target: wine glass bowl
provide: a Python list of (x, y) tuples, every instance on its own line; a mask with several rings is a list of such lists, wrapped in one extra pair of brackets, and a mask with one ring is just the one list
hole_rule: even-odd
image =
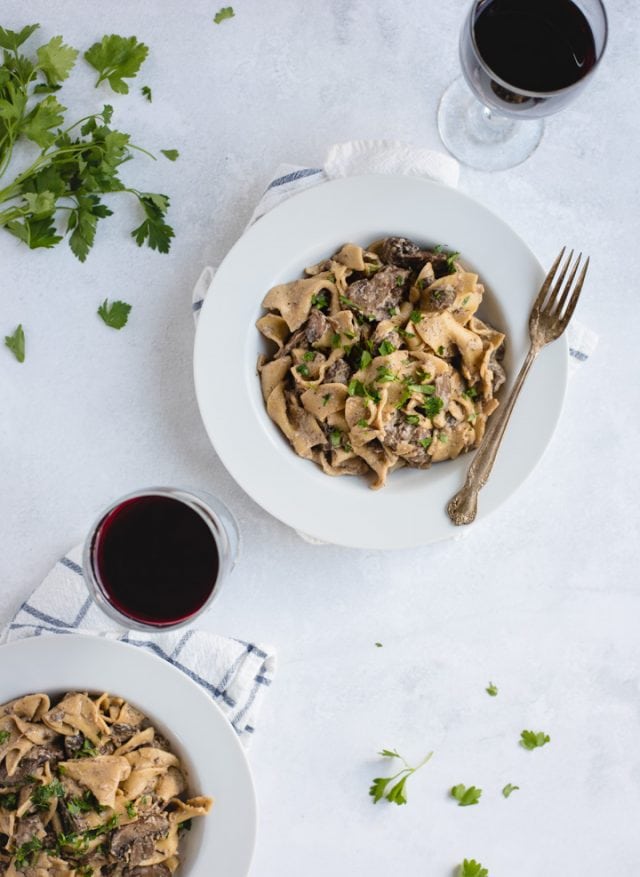
[(560, 110), (581, 91), (593, 75), (602, 57), (607, 42), (607, 17), (601, 0), (475, 0), (463, 25), (460, 40), (460, 60), (464, 79), (459, 77), (444, 93), (438, 109), (438, 126), (442, 140), (451, 153), (464, 163), (480, 169), (493, 170), (511, 167), (525, 160), (539, 144), (543, 131), (542, 118)]

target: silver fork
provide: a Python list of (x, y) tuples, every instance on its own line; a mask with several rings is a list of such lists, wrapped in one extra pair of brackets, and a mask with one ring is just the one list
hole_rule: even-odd
[(514, 406), (530, 368), (542, 348), (559, 337), (565, 330), (577, 305), (589, 264), (588, 257), (574, 286), (574, 280), (582, 258), (579, 254), (565, 283), (565, 277), (573, 258), (573, 249), (565, 262), (552, 288), (557, 271), (565, 252), (563, 247), (544, 280), (531, 311), (529, 321), (530, 348), (507, 400), (490, 419), (488, 428), (469, 468), (464, 486), (451, 500), (446, 509), (454, 524), (461, 525), (470, 523), (476, 518), (478, 493), (486, 483), (491, 473), (498, 450)]

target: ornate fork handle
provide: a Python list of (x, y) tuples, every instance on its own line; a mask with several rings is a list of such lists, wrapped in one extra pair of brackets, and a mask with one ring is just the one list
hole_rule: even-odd
[(486, 483), (490, 475), (504, 434), (516, 401), (526, 377), (541, 348), (533, 343), (522, 366), (509, 396), (504, 405), (499, 407), (491, 419), (484, 437), (468, 470), (464, 486), (451, 500), (446, 508), (453, 524), (460, 525), (471, 523), (476, 518), (478, 493)]

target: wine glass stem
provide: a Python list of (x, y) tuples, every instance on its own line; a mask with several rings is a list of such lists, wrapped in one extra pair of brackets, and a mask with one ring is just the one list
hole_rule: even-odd
[(469, 108), (468, 119), (468, 130), (470, 134), (477, 142), (485, 144), (504, 142), (512, 133), (518, 122), (511, 118), (497, 114), (488, 107), (478, 101), (474, 101)]

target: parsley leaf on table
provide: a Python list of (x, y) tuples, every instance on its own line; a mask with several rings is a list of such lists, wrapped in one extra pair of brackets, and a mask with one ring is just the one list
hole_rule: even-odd
[(179, 151), (175, 149), (170, 149), (166, 150), (161, 148), (160, 152), (168, 159), (173, 162), (179, 157)]
[(14, 355), (18, 362), (23, 363), (25, 359), (25, 338), (22, 325), (20, 323), (13, 334), (5, 337), (4, 341), (5, 345)]
[(452, 797), (458, 801), (458, 806), (469, 806), (477, 804), (482, 794), (482, 790), (474, 786), (466, 787), (462, 784), (453, 786), (450, 793)]
[(513, 791), (517, 790), (521, 787), (507, 783), (502, 790), (502, 793), (505, 798), (509, 797)]
[(85, 59), (97, 70), (100, 75), (96, 83), (96, 87), (106, 79), (113, 91), (122, 94), (127, 94), (129, 90), (128, 84), (123, 79), (135, 77), (150, 51), (144, 43), (139, 42), (135, 36), (127, 37), (112, 34), (103, 36), (101, 42), (93, 44), (84, 54)]
[(140, 203), (147, 217), (140, 226), (132, 231), (132, 235), (139, 247), (145, 242), (152, 249), (156, 249), (160, 252), (165, 253), (169, 251), (171, 240), (174, 236), (173, 229), (162, 220), (169, 206), (169, 199), (166, 195), (147, 193), (138, 193)]
[[(395, 774), (389, 777), (380, 777), (374, 778), (368, 794), (373, 797), (374, 804), (383, 798), (398, 805), (407, 804), (407, 799), (405, 790), (406, 780), (429, 761), (434, 752), (428, 753), (422, 761), (416, 767), (410, 767), (402, 756), (395, 750), (383, 749), (378, 754), (384, 757), (398, 758), (405, 766)], [(387, 790), (388, 786), (395, 780), (397, 781)]]
[(119, 300), (109, 303), (107, 298), (98, 309), (97, 313), (109, 327), (119, 330), (126, 325), (132, 306), (125, 302)]
[(152, 91), (150, 87), (146, 85), (145, 85), (141, 87), (141, 92), (148, 102), (152, 102)]
[(498, 689), (493, 682), (490, 682), (486, 689), (485, 689), (488, 694), (493, 697), (494, 697), (498, 695)]
[(550, 742), (550, 736), (542, 732), (536, 732), (524, 730), (521, 733), (520, 743), (525, 749), (530, 750), (541, 747)]
[(482, 865), (474, 860), (469, 860), (465, 859), (459, 869), (459, 877), (489, 877), (488, 870), (483, 867)]
[(235, 17), (234, 8), (230, 6), (221, 8), (215, 15), (213, 20), (215, 24), (219, 24), (223, 21)]
[(46, 78), (48, 87), (56, 87), (68, 77), (75, 64), (78, 54), (77, 50), (63, 43), (63, 36), (53, 36), (49, 42), (37, 49), (38, 67)]

